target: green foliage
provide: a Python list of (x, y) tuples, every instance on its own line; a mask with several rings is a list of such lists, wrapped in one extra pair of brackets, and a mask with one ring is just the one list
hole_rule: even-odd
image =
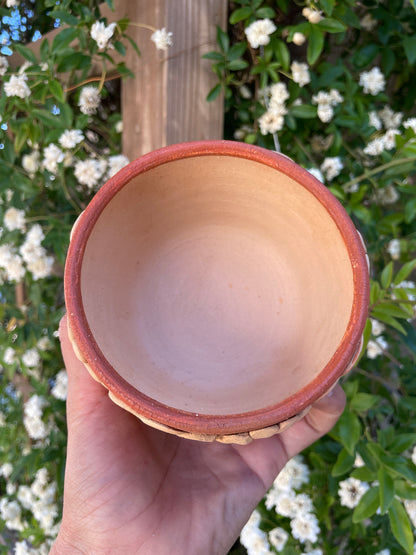
[[(63, 271), (71, 227), (94, 193), (106, 180), (129, 161), (120, 154), (121, 140), (119, 93), (119, 81), (130, 74), (123, 60), (127, 46), (140, 53), (138, 47), (126, 33), (130, 24), (126, 18), (110, 23), (101, 17), (97, 2), (66, 0), (60, 2), (36, 0), (40, 31), (45, 32), (59, 20), (64, 26), (52, 37), (42, 37), (39, 48), (19, 42), (9, 44), (13, 57), (0, 57), (0, 349), (0, 533), (9, 543), (2, 552), (10, 552), (17, 541), (16, 553), (47, 553), (56, 534), (61, 516), (66, 445), (65, 401), (66, 395), (66, 377), (57, 336), (59, 322), (64, 312)], [(35, 7), (22, 1), (19, 10), (33, 28), (32, 15), (24, 10)], [(7, 22), (12, 10), (1, 6), (0, 13)], [(107, 1), (109, 8), (114, 9), (114, 1)], [(15, 31), (16, 40), (24, 34)]]
[[(308, 482), (290, 490), (294, 500), (302, 492), (313, 501), (313, 513), (319, 523), (320, 535), (315, 539), (301, 539), (293, 530), (293, 516), (288, 515), (288, 505), (280, 506), (278, 485), (273, 487), (269, 496), (257, 508), (262, 517), (260, 528), (268, 533), (275, 528), (283, 528), (288, 534), (282, 553), (304, 553), (314, 548), (323, 553), (375, 554), (387, 548), (391, 554), (413, 553), (416, 518), (416, 436), (414, 430), (416, 407), (416, 333), (415, 329), (416, 299), (415, 271), (416, 267), (416, 122), (414, 109), (416, 96), (416, 18), (414, 2), (403, 1), (367, 0), (363, 2), (320, 0), (316, 2), (264, 1), (245, 0), (232, 3), (229, 20), (227, 52), (237, 43), (248, 66), (235, 69), (213, 64), (219, 81), (215, 93), (225, 92), (226, 120), (225, 137), (281, 151), (315, 174), (341, 202), (364, 238), (370, 263), (371, 294), (368, 320), (364, 333), (362, 351), (350, 376), (341, 379), (348, 398), (345, 411), (332, 431), (303, 454), (311, 474)], [(242, 542), (250, 553), (249, 535), (242, 534)], [(258, 20), (269, 18), (274, 25), (264, 25), (260, 30)], [(258, 15), (262, 9), (273, 9), (276, 15)], [(296, 509), (308, 520), (307, 512)], [(274, 552), (269, 535), (269, 549)]]

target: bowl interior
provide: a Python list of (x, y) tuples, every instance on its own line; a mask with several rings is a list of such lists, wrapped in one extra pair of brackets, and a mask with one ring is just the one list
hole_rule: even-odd
[(211, 155), (169, 161), (134, 177), (114, 196), (101, 213), (88, 239), (82, 265), (81, 288), (83, 306), (90, 329), (105, 358), (124, 379), (145, 395), (168, 406), (201, 414), (227, 415), (254, 411), (279, 403), (314, 380), (336, 352), (347, 328), (353, 304), (353, 274), (348, 252), (338, 227), (323, 205), (311, 192), (288, 176), (258, 162), (225, 155)]

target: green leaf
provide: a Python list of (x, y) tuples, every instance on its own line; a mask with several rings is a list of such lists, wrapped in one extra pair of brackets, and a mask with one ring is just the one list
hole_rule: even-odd
[(245, 69), (248, 65), (248, 62), (244, 60), (240, 59), (235, 59), (237, 60), (233, 60), (227, 64), (227, 68), (232, 71), (237, 71)]
[(352, 520), (355, 524), (370, 517), (375, 514), (379, 506), (379, 488), (377, 485), (376, 487), (372, 487), (363, 495), (358, 504), (353, 511)]
[(73, 70), (78, 70), (88, 68), (91, 64), (91, 60), (90, 56), (85, 55), (79, 52), (72, 53), (68, 56), (64, 57), (58, 65), (57, 71), (64, 73)]
[(393, 263), (391, 260), (383, 270), (381, 274), (381, 278), (380, 279), (382, 287), (386, 289), (389, 287), (392, 281), (393, 275)]
[(115, 41), (114, 43), (114, 47), (117, 52), (123, 56), (127, 55), (126, 54), (126, 49), (124, 45), (121, 41)]
[(395, 493), (395, 488), (394, 481), (390, 474), (386, 470), (382, 465), (379, 469), (378, 474), (379, 488), (380, 506), (381, 514), (385, 514), (390, 507), (392, 503)]
[(317, 23), (317, 26), (323, 30), (332, 33), (338, 33), (345, 32), (347, 29), (346, 25), (345, 25), (340, 21), (336, 19), (330, 18), (325, 18), (323, 19)]
[(202, 58), (217, 61), (224, 61), (224, 54), (223, 54), (219, 52), (212, 51), (203, 55)]
[(350, 454), (344, 447), (340, 452), (330, 474), (335, 477), (340, 476), (350, 471), (353, 466), (355, 460), (355, 456)]
[(406, 36), (403, 40), (403, 45), (407, 59), (408, 59), (409, 64), (414, 64), (416, 60), (416, 36)]
[(320, 4), (326, 15), (331, 16), (335, 4), (335, 0), (320, 0), (319, 4)]
[(228, 60), (231, 61), (240, 58), (245, 52), (247, 48), (247, 46), (244, 42), (240, 42), (233, 45), (230, 49), (228, 55)]
[(60, 10), (54, 10), (53, 13), (53, 17), (60, 20), (60, 21), (69, 25), (73, 27), (78, 26), (79, 22), (78, 18), (71, 14), (66, 11)]
[(136, 43), (130, 36), (126, 35), (125, 34), (125, 38), (129, 41), (130, 44), (133, 48), (138, 56), (140, 57), (141, 55), (140, 49), (138, 47)]
[(405, 329), (395, 318), (385, 314), (377, 310), (377, 308), (373, 310), (372, 309), (371, 315), (375, 318), (392, 327), (404, 335), (406, 335), (406, 331)]
[(416, 487), (411, 485), (410, 484), (403, 480), (397, 479), (399, 480), (395, 480), (395, 487), (396, 495), (400, 498), (405, 499), (416, 500)]
[(407, 279), (410, 274), (416, 267), (416, 259), (414, 259), (404, 264), (400, 269), (395, 276), (393, 280), (393, 284), (397, 286), (401, 283)]
[(259, 19), (263, 19), (267, 18), (272, 19), (275, 17), (276, 13), (274, 9), (270, 7), (264, 7), (257, 10), (256, 11), (256, 17)]
[(360, 480), (360, 481), (371, 482), (376, 480), (376, 472), (365, 466), (354, 469), (353, 472), (352, 470), (351, 476)]
[(316, 25), (312, 25), (311, 30), (309, 36), (307, 52), (307, 60), (309, 65), (313, 65), (318, 59), (322, 52), (324, 44), (324, 33)]
[(210, 90), (207, 96), (207, 101), (210, 102), (214, 100), (218, 97), (221, 92), (221, 85), (222, 84), (218, 83)]
[(63, 89), (61, 84), (58, 80), (54, 79), (49, 82), (49, 88), (54, 97), (58, 100), (58, 101), (63, 103), (65, 101), (65, 97)]
[(56, 35), (53, 41), (52, 46), (52, 52), (55, 53), (65, 48), (73, 41), (77, 38), (78, 33), (77, 29), (73, 28), (64, 28)]
[(290, 113), (295, 117), (302, 119), (308, 119), (315, 118), (317, 115), (317, 107), (315, 106), (303, 104), (301, 105), (295, 105), (290, 109)]
[(27, 47), (19, 43), (16, 43), (13, 45), (13, 49), (20, 54), (20, 55), (33, 64), (37, 64), (37, 59), (35, 54)]
[(217, 28), (217, 42), (219, 45), (222, 52), (227, 53), (229, 49), (230, 45), (230, 40), (228, 34), (222, 30), (218, 25)]
[(290, 54), (287, 45), (283, 41), (279, 40), (275, 40), (273, 43), (274, 51), (277, 61), (279, 61), (284, 70), (287, 71), (289, 70), (290, 62)]
[(19, 128), (14, 141), (14, 148), (16, 153), (19, 153), (25, 144), (27, 140), (29, 137), (29, 129), (27, 125), (21, 125)]
[(249, 18), (253, 13), (252, 7), (250, 6), (246, 6), (248, 7), (244, 7), (236, 9), (231, 15), (229, 19), (230, 24), (234, 25), (235, 24), (241, 21)]
[(31, 113), (34, 117), (48, 126), (54, 128), (58, 127), (59, 128), (63, 127), (63, 123), (58, 115), (55, 115), (46, 110), (34, 108)]
[(350, 402), (350, 408), (355, 411), (360, 412), (364, 412), (375, 406), (380, 400), (379, 396), (368, 394), (363, 392), (359, 392), (353, 397)]
[(361, 424), (355, 413), (346, 409), (344, 411), (334, 429), (334, 433), (338, 435), (340, 441), (350, 455), (355, 455), (355, 447), (359, 440), (361, 435)]
[(399, 543), (409, 555), (413, 555), (413, 535), (410, 521), (406, 511), (401, 503), (398, 499), (394, 499), (391, 506), (388, 511), (390, 524), (393, 534)]
[(112, 0), (105, 0), (106, 3), (113, 12), (115, 9), (114, 5), (114, 1)]

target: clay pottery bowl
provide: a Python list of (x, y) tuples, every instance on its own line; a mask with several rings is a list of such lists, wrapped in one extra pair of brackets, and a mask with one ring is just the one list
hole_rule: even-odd
[(352, 365), (358, 352), (367, 313), (369, 288), (368, 269), (363, 243), (344, 209), (324, 185), (285, 156), (256, 147), (225, 141), (210, 141), (174, 145), (143, 156), (128, 165), (102, 187), (76, 223), (68, 254), (65, 275), (65, 292), (69, 326), (75, 350), (93, 376), (108, 389), (113, 400), (148, 423), (169, 432), (196, 439), (245, 442), (275, 433), (307, 411), (311, 404), (325, 394)]

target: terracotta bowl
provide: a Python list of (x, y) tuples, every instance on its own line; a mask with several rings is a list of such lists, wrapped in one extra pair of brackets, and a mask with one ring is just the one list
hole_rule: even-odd
[(93, 376), (108, 389), (113, 400), (152, 425), (187, 438), (245, 443), (253, 438), (271, 436), (300, 416), (350, 368), (358, 354), (367, 312), (369, 289), (368, 267), (363, 242), (343, 208), (331, 193), (309, 173), (284, 156), (260, 148), (232, 142), (212, 141), (174, 145), (146, 155), (126, 166), (99, 191), (80, 218), (74, 230), (68, 254), (65, 275), (65, 292), (70, 332), (76, 352)]

